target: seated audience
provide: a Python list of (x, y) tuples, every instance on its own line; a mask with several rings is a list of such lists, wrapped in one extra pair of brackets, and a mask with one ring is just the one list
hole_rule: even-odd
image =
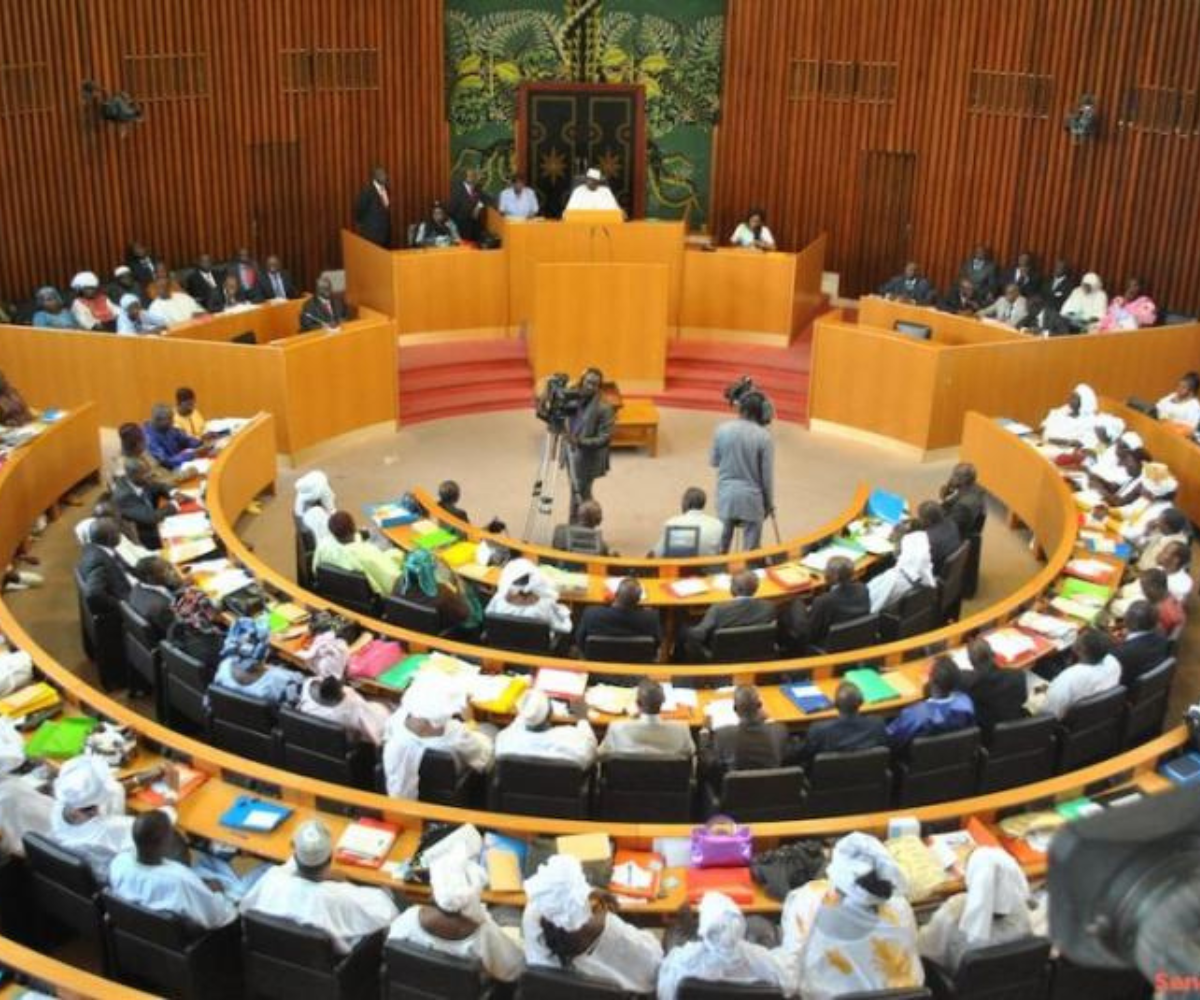
[(994, 320), (1007, 326), (1014, 328), (1018, 327), (1024, 320), (1028, 314), (1028, 303), (1019, 286), (1015, 283), (1009, 283), (1004, 289), (1003, 294), (996, 298), (992, 303), (975, 313), (979, 318)]
[(172, 563), (158, 556), (150, 555), (137, 562), (134, 573), (136, 580), (128, 599), (129, 605), (154, 628), (159, 641), (165, 637), (174, 621), (174, 603), (183, 585), (183, 579), (179, 571)]
[(35, 296), (37, 307), (32, 316), (32, 325), (36, 328), (78, 330), (79, 326), (72, 312), (66, 309), (61, 295), (58, 290), (50, 286), (44, 286), (38, 290)]
[(115, 332), (117, 322), (117, 308), (100, 287), (100, 280), (93, 272), (85, 271), (75, 275), (71, 283), (71, 289), (76, 294), (71, 307), (72, 313), (79, 328), (88, 331), (102, 330), (108, 332)]
[(665, 698), (664, 690), (657, 681), (645, 677), (639, 684), (637, 690), (637, 716), (631, 719), (616, 720), (609, 725), (606, 735), (599, 748), (599, 757), (618, 756), (656, 758), (693, 758), (695, 747), (687, 721), (663, 720), (660, 716)]
[(373, 543), (362, 539), (352, 516), (343, 509), (331, 514), (328, 520), (328, 535), (318, 540), (313, 559), (314, 572), (325, 566), (331, 566), (350, 572), (363, 573), (375, 594), (391, 594), (400, 575), (404, 556), (400, 550), (393, 549), (383, 550)]
[(224, 272), (215, 266), (211, 254), (204, 253), (198, 257), (186, 280), (185, 287), (188, 294), (197, 302), (206, 302), (220, 290), (223, 285)]
[(923, 701), (907, 706), (887, 727), (888, 740), (894, 749), (904, 749), (915, 738), (945, 734), (970, 727), (976, 723), (974, 708), (971, 697), (962, 690), (961, 672), (952, 658), (943, 654), (935, 658), (926, 687), (926, 696)]
[(709, 891), (704, 894), (699, 905), (698, 939), (679, 946), (668, 952), (660, 970), (657, 996), (658, 1000), (676, 1000), (680, 983), (688, 978), (708, 983), (751, 984), (778, 988), (781, 993), (791, 993), (788, 963), (778, 952), (746, 940), (746, 918), (736, 903), (723, 893)]
[[(1044, 690), (1044, 700), (1041, 705), (1042, 710), (1062, 719), (1071, 707), (1089, 697), (1112, 689), (1120, 685), (1121, 665), (1111, 651), (1111, 643), (1107, 635), (1094, 627), (1086, 627), (1080, 631), (1073, 648), (1076, 662), (1059, 673)], [(1035, 681), (1034, 694), (1043, 689)]]
[(116, 549), (122, 535), (117, 520), (109, 518), (97, 518), (92, 525), (89, 540), (83, 547), (77, 569), (82, 579), (83, 596), (88, 609), (95, 614), (117, 615), (119, 611), (119, 603), (130, 596), (131, 584), (117, 555)]
[(384, 734), (382, 758), (388, 796), (415, 800), (418, 796), (420, 768), (425, 752), (431, 749), (452, 755), (460, 772), (465, 768), (481, 773), (486, 771), (493, 759), (493, 742), (485, 732), (454, 717), (465, 710), (465, 698), (453, 681), (432, 674), (417, 677), (408, 688), (400, 705), (388, 720)]
[(758, 208), (752, 208), (745, 219), (736, 227), (730, 238), (730, 244), (739, 247), (752, 248), (767, 251), (776, 250), (776, 245), (773, 235), (765, 223), (765, 214), (763, 210)]
[(518, 558), (509, 561), (502, 570), (495, 592), (486, 607), (486, 614), (531, 619), (548, 625), (554, 634), (570, 635), (572, 629), (571, 610), (558, 601), (558, 592), (537, 566), (528, 559)]
[(917, 945), (917, 926), (913, 911), (905, 896), (906, 884), (903, 874), (883, 844), (870, 835), (855, 832), (841, 838), (834, 847), (825, 879), (813, 880), (791, 891), (784, 901), (781, 923), (783, 952), (798, 970), (798, 995), (806, 1000), (828, 1000), (852, 993), (920, 987), (925, 980)]
[(146, 311), (149, 316), (162, 322), (167, 327), (174, 327), (187, 322), (198, 316), (205, 315), (205, 310), (191, 295), (173, 286), (169, 277), (155, 278), (152, 288), (152, 297)]
[(55, 803), (51, 815), (50, 838), (60, 846), (76, 853), (87, 861), (98, 884), (107, 885), (110, 865), (117, 855), (133, 847), (132, 834), (133, 817), (125, 815), (125, 789), (111, 775), (108, 764), (101, 757), (85, 754), (67, 761), (58, 772), (53, 789)]
[(488, 883), (487, 873), (477, 862), (453, 853), (436, 859), (428, 865), (432, 903), (411, 905), (392, 922), (388, 937), (388, 942), (412, 944), (465, 960), (478, 962), (485, 977), (490, 981), (507, 983), (515, 981), (524, 969), (523, 947), (504, 932), (497, 924), (482, 901), (482, 892)]
[(1051, 409), (1042, 423), (1042, 433), (1044, 438), (1051, 443), (1071, 445), (1078, 445), (1087, 440), (1095, 424), (1098, 411), (1098, 401), (1094, 390), (1086, 383), (1079, 383), (1075, 387), (1064, 406)]
[(986, 508), (986, 492), (978, 483), (976, 468), (972, 463), (962, 462), (955, 465), (948, 480), (938, 493), (943, 510), (958, 527), (960, 536), (965, 538), (976, 530), (982, 519)]
[(210, 887), (195, 871), (171, 857), (175, 837), (170, 816), (158, 809), (141, 814), (132, 822), (132, 849), (117, 855), (109, 866), (110, 890), (119, 900), (157, 912), (181, 918), (190, 925), (207, 930), (225, 926), (238, 919), (238, 908), (228, 897)]
[(236, 278), (245, 301), (256, 304), (263, 301), (264, 296), (260, 286), (260, 269), (258, 264), (247, 247), (242, 247), (237, 250), (234, 260), (226, 267), (226, 277), (232, 276)]
[(945, 312), (966, 316), (974, 316), (987, 305), (987, 300), (977, 289), (973, 282), (967, 278), (962, 278), (954, 287), (947, 291), (938, 303), (936, 307)]
[(145, 245), (138, 241), (132, 241), (126, 249), (125, 265), (129, 267), (137, 281), (142, 284), (147, 284), (153, 280), (159, 264)]
[(107, 295), (111, 301), (120, 304), (128, 296), (133, 295), (140, 304), (146, 304), (146, 299), (144, 287), (138, 280), (130, 266), (126, 265), (120, 265), (113, 270), (113, 281), (107, 286)]
[(957, 972), (964, 954), (974, 950), (1009, 943), (1031, 936), (1033, 932), (1030, 916), (1030, 890), (1023, 870), (1011, 855), (998, 847), (977, 847), (970, 854), (965, 871), (965, 893), (957, 893), (944, 901), (918, 935), (919, 949), (922, 955), (953, 975)]
[(1161, 398), (1157, 403), (1155, 409), (1158, 419), (1171, 423), (1178, 424), (1193, 430), (1200, 424), (1200, 399), (1197, 394), (1200, 390), (1200, 372), (1190, 371), (1182, 376), (1173, 392)]
[(835, 695), (837, 718), (814, 723), (809, 727), (801, 752), (801, 759), (807, 766), (820, 753), (857, 751), (887, 746), (886, 724), (877, 714), (861, 715), (860, 711), (863, 704), (863, 697), (859, 688), (851, 682), (841, 681)]
[(1105, 491), (1124, 484), (1128, 480), (1121, 459), (1124, 450), (1128, 450), (1128, 445), (1123, 439), (1125, 432), (1125, 422), (1119, 418), (1108, 414), (1096, 414), (1088, 440), (1082, 442), (1082, 464), (1091, 479), (1098, 480), (1097, 489)]
[(470, 519), (466, 511), (459, 506), (461, 498), (461, 489), (458, 483), (452, 480), (445, 480), (438, 486), (438, 503), (441, 508), (464, 523), (470, 523)]
[(381, 744), (390, 714), (386, 706), (366, 699), (335, 676), (311, 677), (302, 683), (297, 708), (303, 713), (338, 724), (344, 729), (352, 740), (362, 741), (377, 745)]
[(226, 635), (219, 612), (210, 599), (198, 587), (187, 587), (177, 597), (173, 611), (174, 620), (167, 634), (167, 640), (179, 650), (196, 659), (207, 668), (215, 669), (219, 663)]
[(687, 487), (681, 501), (681, 513), (668, 518), (664, 523), (662, 536), (651, 553), (654, 558), (662, 558), (665, 552), (668, 528), (697, 528), (698, 550), (695, 555), (705, 556), (718, 555), (721, 551), (723, 525), (719, 519), (705, 512), (707, 497), (704, 491), (697, 487)]
[(871, 597), (866, 584), (855, 579), (853, 562), (843, 556), (829, 559), (825, 569), (826, 592), (819, 595), (808, 605), (799, 597), (790, 602), (780, 614), (780, 632), (787, 646), (801, 655), (805, 654), (824, 643), (832, 626), (868, 614), (871, 609)]
[(960, 267), (959, 278), (970, 281), (977, 292), (982, 304), (989, 302), (995, 297), (999, 288), (999, 280), (998, 269), (990, 249), (982, 245), (977, 245), (973, 250), (971, 255)]
[(9, 717), (0, 717), (0, 856), (24, 857), (23, 837), (28, 833), (50, 836), (54, 800), (37, 789), (18, 773), (26, 764), (25, 739)]
[(1076, 330), (1085, 331), (1093, 330), (1105, 316), (1108, 309), (1108, 298), (1101, 278), (1092, 271), (1083, 275), (1081, 282), (1070, 293), (1060, 309), (1061, 316)]
[(283, 269), (281, 258), (277, 255), (271, 254), (266, 259), (264, 268), (259, 277), (258, 291), (260, 301), (271, 300), (278, 301), (299, 298), (299, 292), (289, 273)]
[(1041, 278), (1032, 254), (1028, 252), (1020, 252), (1015, 264), (1000, 276), (1004, 285), (1015, 284), (1019, 290), (1021, 296), (1027, 298), (1039, 292), (1042, 286)]
[(593, 889), (587, 882), (580, 861), (572, 856), (558, 854), (548, 858), (524, 884), (527, 903), (522, 918), (522, 931), (527, 965), (559, 968), (606, 982), (635, 994), (653, 994), (663, 956), (662, 946), (653, 932), (626, 923), (617, 913), (612, 897)]
[(700, 767), (712, 787), (718, 787), (725, 772), (777, 768), (784, 765), (788, 734), (785, 726), (767, 719), (758, 690), (754, 686), (740, 685), (734, 691), (733, 703), (737, 724), (722, 726), (712, 731), (703, 728), (700, 733)]
[(502, 216), (521, 219), (535, 218), (541, 213), (536, 191), (527, 186), (524, 176), (519, 173), (514, 175), (509, 186), (501, 191), (498, 203), (498, 209)]
[(1102, 331), (1135, 329), (1155, 325), (1158, 318), (1157, 306), (1142, 286), (1141, 281), (1137, 278), (1130, 278), (1123, 295), (1113, 297), (1110, 301), (1107, 309), (1097, 328)]
[(936, 586), (928, 534), (924, 531), (910, 530), (903, 535), (899, 542), (895, 565), (870, 580), (867, 585), (870, 613), (878, 613), (895, 604), (912, 592), (921, 588), (932, 588)]
[(947, 561), (962, 544), (962, 536), (955, 518), (946, 516), (942, 507), (937, 501), (924, 501), (918, 506), (917, 517), (918, 530), (924, 531), (928, 538), (931, 558), (935, 574), (940, 575), (944, 570)]
[(576, 637), (580, 650), (584, 650), (589, 636), (626, 637), (647, 637), (652, 639), (657, 647), (662, 638), (661, 622), (656, 610), (639, 606), (643, 596), (643, 589), (638, 580), (630, 577), (622, 579), (610, 604), (593, 604), (586, 607), (581, 617)]
[(441, 202), (434, 202), (428, 218), (419, 223), (414, 240), (414, 245), (418, 247), (445, 247), (457, 245), (461, 242), (458, 228), (455, 223), (449, 216)]
[(1182, 626), (1185, 620), (1185, 616), (1181, 603), (1170, 591), (1168, 574), (1160, 567), (1155, 567), (1140, 572), (1138, 581), (1143, 599), (1148, 600), (1158, 613), (1159, 627), (1168, 638), (1172, 637), (1176, 630)]
[(294, 483), (295, 497), (293, 512), (294, 518), (311, 533), (315, 542), (319, 543), (330, 535), (328, 526), (330, 518), (336, 511), (336, 498), (325, 473), (319, 470), (312, 470), (298, 478)]
[(586, 771), (594, 764), (597, 752), (597, 741), (591, 726), (583, 717), (572, 724), (557, 726), (553, 724), (550, 700), (541, 690), (529, 689), (520, 697), (515, 719), (497, 735), (495, 742), (496, 759), (513, 756), (546, 758), (571, 763)]
[(1043, 292), (1045, 299), (1057, 312), (1061, 312), (1067, 300), (1078, 285), (1074, 274), (1067, 260), (1063, 258), (1057, 258), (1052, 273), (1046, 280)]
[(752, 570), (742, 570), (732, 575), (730, 582), (731, 601), (715, 602), (709, 605), (700, 621), (696, 624), (683, 630), (682, 641), (684, 656), (690, 662), (701, 662), (711, 659), (712, 653), (711, 649), (714, 633), (721, 629), (745, 626), (769, 624), (776, 621), (776, 609), (770, 601), (756, 597), (760, 579)]
[(152, 335), (159, 334), (166, 329), (166, 323), (162, 318), (149, 312), (143, 305), (142, 300), (135, 294), (127, 294), (119, 299), (119, 310), (116, 323), (116, 332), (121, 335)]
[(1073, 332), (1071, 326), (1061, 315), (1050, 299), (1035, 295), (1028, 298), (1028, 311), (1025, 317), (1017, 326), (1019, 330), (1047, 337), (1066, 335)]
[(5, 374), (0, 370), (0, 425), (7, 428), (18, 427), (31, 422), (34, 418), (30, 409), (21, 394), (8, 380)]
[(183, 434), (202, 441), (207, 435), (207, 422), (202, 412), (198, 409), (195, 391), (189, 387), (178, 387), (175, 393), (175, 408), (173, 414), (173, 423), (175, 428)]
[(1186, 604), (1194, 589), (1194, 582), (1189, 572), (1191, 557), (1190, 543), (1180, 541), (1176, 541), (1164, 547), (1159, 556), (1158, 565), (1167, 576), (1168, 591), (1182, 606)]
[(1169, 506), (1158, 514), (1149, 526), (1141, 542), (1142, 547), (1135, 566), (1139, 571), (1156, 567), (1163, 551), (1173, 543), (1178, 542), (1190, 546), (1191, 541), (1187, 518), (1177, 507)]
[(205, 305), (209, 313), (218, 313), (237, 310), (252, 304), (249, 293), (244, 289), (235, 273), (227, 273), (224, 278), (220, 287), (206, 300)]
[(1121, 665), (1120, 684), (1128, 688), (1134, 680), (1162, 664), (1170, 654), (1170, 644), (1158, 627), (1158, 613), (1148, 601), (1137, 599), (1126, 608), (1123, 616), (1124, 636), (1113, 651), (1113, 655)]
[(890, 300), (919, 305), (931, 305), (937, 293), (932, 284), (921, 272), (919, 265), (914, 261), (908, 261), (905, 265), (903, 273), (890, 279), (879, 288), (878, 294)]
[(393, 595), (435, 610), (438, 615), (438, 634), (477, 630), (482, 622), (482, 610), (468, 582), (460, 580), (433, 552), (415, 548), (405, 556), (402, 570), (393, 589)]
[(150, 419), (143, 426), (147, 450), (162, 467), (174, 471), (205, 454), (204, 442), (198, 437), (190, 436), (176, 426), (172, 408), (167, 403), (157, 403), (152, 407)]
[(300, 314), (300, 329), (305, 332), (319, 330), (338, 332), (347, 318), (346, 309), (343, 303), (334, 297), (332, 281), (327, 277), (323, 276), (317, 279), (314, 293), (305, 303)]
[(972, 669), (960, 672), (960, 680), (973, 705), (976, 722), (984, 732), (989, 732), (999, 723), (1015, 721), (1025, 716), (1024, 706), (1028, 693), (1024, 671), (1004, 669), (997, 664), (991, 647), (982, 637), (976, 637), (967, 644), (967, 653)]
[(293, 704), (298, 701), (303, 675), (288, 668), (268, 664), (267, 659), (270, 649), (270, 632), (265, 620), (243, 617), (236, 620), (225, 635), (220, 654), (220, 661), (212, 683), (226, 690), (280, 704)]
[(260, 914), (292, 921), (327, 934), (336, 954), (347, 955), (364, 938), (388, 928), (400, 914), (389, 893), (383, 889), (355, 884), (333, 876), (330, 870), (334, 841), (327, 827), (318, 820), (307, 820), (298, 827), (292, 838), (292, 858), (283, 864), (270, 868), (243, 898), (240, 907), (242, 915)]
[(118, 436), (120, 443), (120, 456), (114, 465), (112, 474), (115, 479), (136, 471), (141, 477), (171, 491), (183, 477), (186, 470), (182, 469), (173, 472), (163, 466), (149, 454), (143, 425), (131, 422), (121, 425), (118, 429)]
[(600, 505), (596, 500), (585, 500), (578, 505), (575, 523), (557, 525), (554, 530), (551, 546), (562, 551), (603, 555), (610, 554), (600, 529), (604, 514)]

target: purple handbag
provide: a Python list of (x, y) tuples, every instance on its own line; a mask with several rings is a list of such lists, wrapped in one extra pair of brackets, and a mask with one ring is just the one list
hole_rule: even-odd
[(691, 833), (691, 867), (696, 868), (729, 868), (750, 866), (753, 854), (753, 839), (749, 827), (738, 825), (731, 816), (717, 815), (710, 818), (704, 826), (694, 827)]

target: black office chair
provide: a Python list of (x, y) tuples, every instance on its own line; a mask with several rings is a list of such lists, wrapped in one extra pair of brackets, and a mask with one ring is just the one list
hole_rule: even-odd
[(314, 577), (312, 567), (316, 546), (316, 540), (313, 534), (304, 524), (302, 519), (294, 516), (294, 538), (297, 584), (304, 589), (312, 590)]
[(241, 994), (240, 924), (236, 919), (224, 927), (201, 932), (176, 915), (148, 909), (119, 899), (106, 890), (101, 896), (107, 940), (115, 978), (186, 1000), (216, 1000)]
[(879, 615), (869, 614), (831, 625), (823, 642), (818, 646), (813, 646), (812, 653), (820, 655), (838, 653), (867, 647), (873, 645), (877, 642), (880, 626)]
[(809, 816), (825, 816), (864, 813), (886, 810), (890, 805), (892, 785), (891, 757), (887, 747), (876, 747), (868, 750), (817, 754), (808, 767), (808, 786), (805, 814)]
[(486, 614), (484, 620), (483, 641), (486, 645), (502, 650), (543, 654), (549, 653), (552, 647), (551, 628), (545, 623), (523, 618), (497, 614)]
[(573, 554), (590, 555), (602, 555), (601, 537), (595, 530), (588, 528), (583, 528), (568, 524), (564, 533), (565, 538), (559, 538), (563, 545), (555, 545), (559, 549)]
[(1006, 943), (968, 950), (962, 957), (958, 970), (953, 976), (933, 962), (926, 965), (927, 983), (938, 997), (952, 997), (956, 1000), (1046, 1000), (1050, 976), (1050, 941), (1036, 937), (1027, 937)]
[(422, 756), (419, 771), (418, 797), (420, 801), (442, 805), (469, 808), (481, 801), (484, 787), (484, 775), (465, 767), (460, 769), (453, 754), (443, 750), (427, 749)]
[(379, 605), (379, 616), (385, 621), (396, 626), (429, 635), (438, 635), (443, 631), (441, 625), (441, 616), (435, 607), (425, 605), (397, 595), (388, 595), (380, 598)]
[(964, 599), (970, 599), (975, 597), (977, 593), (981, 563), (982, 545), (982, 539), (987, 517), (987, 510), (983, 508), (968, 532), (966, 539), (969, 545), (969, 554), (964, 576), (963, 595)]
[(907, 638), (937, 629), (941, 624), (937, 589), (933, 587), (918, 587), (883, 609), (879, 616), (879, 642), (887, 643)]
[[(622, 663), (649, 663), (656, 662), (658, 657), (658, 644), (650, 636), (626, 636), (588, 635), (583, 650), (583, 659), (591, 661)], [(615, 682), (609, 678), (610, 683)]]
[(365, 615), (374, 615), (377, 600), (365, 574), (320, 564), (316, 570), (314, 582), (315, 591), (333, 603)]
[(251, 913), (244, 916), (242, 922), (242, 949), (246, 993), (251, 996), (279, 1000), (291, 1000), (299, 995), (308, 1000), (351, 1000), (378, 995), (379, 973), (385, 930), (362, 938), (348, 955), (340, 956), (334, 950), (330, 938), (323, 932), (280, 918)]
[(516, 993), (517, 1000), (563, 1000), (568, 997), (572, 1000), (631, 1000), (635, 995), (619, 986), (568, 971), (549, 967), (528, 967), (519, 980)]
[(85, 652), (89, 659), (95, 659), (97, 639), (96, 619), (89, 609), (84, 594), (84, 580), (77, 566), (73, 573), (77, 599), (77, 606), (80, 624), (80, 640)]
[(676, 994), (676, 1000), (782, 1000), (784, 994), (777, 987), (761, 984), (740, 984), (717, 982), (688, 978), (680, 981)]
[(773, 659), (778, 655), (777, 638), (777, 626), (774, 621), (763, 624), (720, 628), (713, 631), (710, 646), (711, 658), (714, 663), (734, 663), (755, 662)]
[(0, 935), (28, 947), (36, 948), (40, 946), (37, 936), (36, 915), (28, 904), (32, 891), (32, 877), (25, 860), (14, 853), (0, 854)]
[(707, 816), (719, 813), (735, 816), (740, 822), (764, 822), (796, 819), (803, 814), (805, 799), (805, 775), (801, 767), (782, 767), (772, 769), (728, 771), (723, 775), (720, 789), (705, 788)]
[(840, 995), (839, 1000), (931, 1000), (933, 994), (926, 987), (914, 987), (850, 993)]
[(260, 762), (275, 763), (277, 759), (274, 729), (277, 716), (277, 706), (269, 700), (250, 696), (214, 684), (208, 690), (208, 727), (213, 744), (220, 749)]
[(598, 785), (599, 816), (607, 820), (630, 822), (682, 823), (691, 820), (695, 790), (692, 759), (639, 756), (609, 756), (599, 766)]
[(586, 819), (589, 813), (592, 771), (582, 769), (571, 763), (545, 758), (517, 756), (497, 757), (489, 792), (490, 808), (497, 811), (555, 818)]
[(160, 660), (158, 649), (160, 638), (155, 628), (126, 601), (121, 601), (119, 607), (122, 625), (124, 656), (129, 670), (131, 695), (144, 692), (155, 696), (157, 708), (161, 712), (161, 693)]
[(1118, 686), (1113, 689), (1088, 697), (1070, 707), (1060, 722), (1058, 730), (1059, 752), (1055, 768), (1059, 774), (1095, 763), (1115, 754), (1120, 750), (1124, 727), (1125, 687)]
[(354, 740), (341, 725), (326, 719), (317, 718), (284, 705), (278, 712), (278, 760), (283, 768), (305, 776), (362, 789), (369, 789), (372, 783), (377, 751), (372, 744)]
[(699, 555), (700, 541), (700, 529), (696, 526), (666, 526), (664, 533), (664, 541), (662, 554), (664, 558), (691, 558)]
[(1054, 960), (1051, 978), (1050, 1000), (1150, 1000), (1154, 991), (1149, 982), (1136, 970), (1125, 970), (1079, 966), (1061, 955)]
[(961, 615), (962, 602), (964, 598), (970, 557), (970, 542), (968, 540), (961, 543), (957, 549), (948, 556), (943, 567), (940, 582), (939, 610), (944, 623), (957, 621)]
[(161, 701), (163, 718), (167, 725), (177, 730), (194, 733), (206, 732), (208, 718), (205, 703), (205, 698), (214, 673), (213, 669), (168, 641), (163, 641), (159, 647), (161, 662)]
[(406, 942), (390, 942), (383, 948), (383, 968), (381, 972), (382, 994), (383, 1000), (487, 1000), (493, 996), (492, 984), (486, 979), (479, 961), (467, 959)]
[(968, 797), (975, 792), (978, 770), (978, 753), (981, 737), (980, 729), (972, 726), (954, 732), (914, 738), (896, 762), (897, 782), (897, 805), (903, 808)]
[(22, 839), (32, 882), (32, 904), (36, 911), (39, 941), (48, 942), (64, 930), (91, 942), (97, 947), (99, 963), (106, 973), (109, 968), (109, 957), (103, 941), (103, 924), (99, 896), (99, 888), (90, 865), (84, 857), (37, 833), (27, 833)]
[(1128, 749), (1161, 734), (1169, 700), (1171, 686), (1176, 667), (1176, 660), (1172, 657), (1146, 673), (1133, 680), (1128, 689), (1128, 699), (1123, 737), (1123, 746)]
[(1056, 744), (1057, 722), (1051, 715), (1038, 715), (995, 725), (990, 733), (984, 735), (984, 744), (979, 750), (980, 764), (978, 790), (981, 795), (1047, 779), (1053, 776), (1057, 748)]

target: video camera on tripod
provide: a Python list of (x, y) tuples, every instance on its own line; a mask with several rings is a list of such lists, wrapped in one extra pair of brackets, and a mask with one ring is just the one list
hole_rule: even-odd
[(584, 403), (583, 393), (579, 386), (571, 386), (569, 377), (566, 373), (558, 372), (549, 376), (542, 393), (536, 400), (535, 411), (537, 418), (547, 424), (552, 431), (563, 431), (569, 418), (579, 412)]

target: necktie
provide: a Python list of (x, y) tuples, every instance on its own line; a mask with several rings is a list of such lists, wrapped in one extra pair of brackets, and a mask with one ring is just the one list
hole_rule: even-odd
[(284, 298), (285, 296), (280, 275), (277, 271), (276, 273), (272, 275), (276, 297), (279, 298)]

